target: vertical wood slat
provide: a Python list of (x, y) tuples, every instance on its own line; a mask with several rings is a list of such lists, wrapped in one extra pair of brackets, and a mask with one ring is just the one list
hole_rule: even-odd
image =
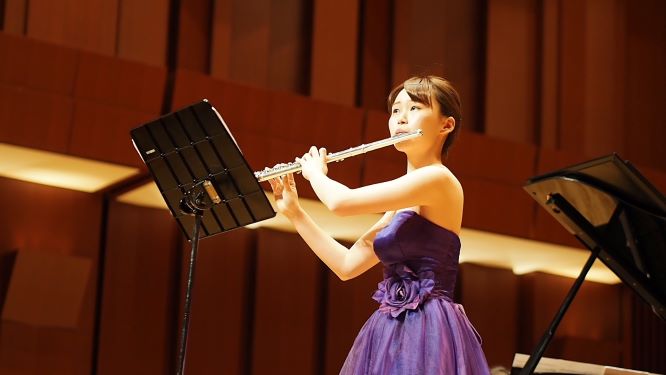
[(663, 16), (666, 12), (666, 3), (658, 0), (646, 0), (638, 3), (640, 6), (626, 4), (627, 45), (625, 49), (626, 55), (626, 75), (624, 105), (626, 105), (624, 123), (625, 130), (624, 145), (627, 155), (622, 157), (630, 158), (636, 163), (654, 166), (666, 171), (666, 148), (663, 143), (666, 138), (666, 123), (664, 119), (664, 108), (663, 104), (666, 100), (666, 72), (663, 67), (666, 66), (666, 30)]
[[(186, 373), (197, 374), (217, 373), (234, 375), (248, 374), (249, 370), (250, 347), (254, 292), (253, 287), (257, 232), (241, 228), (200, 241), (194, 286), (189, 336)], [(183, 250), (184, 261), (188, 261), (191, 250), (191, 243), (186, 243)], [(183, 273), (181, 285), (185, 283), (187, 275)]]
[(176, 56), (176, 67), (179, 69), (184, 69), (207, 74), (210, 72), (211, 46), (212, 32), (211, 19), (210, 14), (213, 12), (214, 0), (190, 0), (179, 2), (179, 22), (177, 26), (178, 38)]
[(3, 31), (9, 33), (17, 35), (25, 35), (26, 22), (27, 6), (29, 0), (4, 0), (4, 16)]
[(535, 136), (536, 105), (538, 101), (536, 89), (536, 60), (537, 47), (536, 0), (520, 0), (504, 1), (492, 0), (488, 2), (487, 55), (486, 71), (487, 83), (485, 95), (485, 133), (491, 136), (524, 143), (533, 143)]
[(483, 128), (483, 73), (484, 39), (483, 32), (485, 28), (481, 21), (484, 17), (484, 4), (480, 1), (459, 2), (449, 1), (433, 1), (414, 0), (395, 2), (393, 16), (394, 29), (392, 51), (392, 87), (414, 75), (438, 75), (450, 80), (460, 95), (463, 109), (463, 127), (472, 130), (479, 130)]
[(55, 2), (48, 0), (30, 0), (28, 9), (27, 26), (27, 36), (41, 40), (111, 56), (115, 55), (117, 32), (118, 0), (66, 0)]
[(174, 280), (178, 267), (176, 263), (177, 231), (175, 223), (166, 210), (161, 210), (111, 202), (108, 212), (106, 255), (101, 314), (97, 373), (101, 375), (119, 374), (168, 373), (172, 368), (176, 342), (173, 305), (176, 297), (173, 291)]
[(169, 0), (134, 1), (120, 0), (120, 7), (118, 16), (117, 45), (116, 55), (120, 58), (136, 61), (155, 66), (166, 66), (167, 31), (169, 12)]
[[(523, 328), (518, 322), (518, 277), (510, 270), (500, 269), (464, 263), (460, 265), (458, 281), (460, 293), (460, 300), (470, 321), (482, 337), (483, 343), (483, 348), (488, 364), (491, 368), (495, 366), (511, 367), (516, 350), (517, 332)], [(466, 251), (463, 246), (460, 252)]]
[(625, 99), (624, 80), (626, 54), (624, 50), (625, 44), (625, 32), (624, 18), (626, 3), (620, 0), (611, 1), (598, 0), (587, 2), (588, 9), (585, 21), (585, 35), (581, 36), (585, 41), (586, 46), (585, 75), (587, 89), (584, 104), (586, 113), (584, 126), (585, 154), (591, 156), (597, 156), (614, 152), (623, 153), (624, 130), (626, 126), (624, 122), (624, 107), (623, 103)]
[[(312, 44), (311, 69), (311, 86), (310, 95), (317, 99), (350, 106), (354, 105), (356, 101), (357, 59), (358, 52), (357, 50), (359, 23), (359, 0), (348, 0), (343, 2), (332, 0), (315, 0), (313, 22), (314, 26)], [(344, 19), (338, 16), (344, 14)]]
[(242, 0), (232, 0), (233, 18), (231, 39), (232, 43), (231, 51), (230, 76), (235, 81), (262, 87), (267, 87), (269, 82), (268, 73), (270, 60), (271, 12), (271, 0), (261, 0), (250, 2)]
[(268, 80), (267, 84), (270, 89), (281, 90), (302, 94), (308, 94), (309, 88), (309, 81), (311, 41), (312, 28), (310, 2), (305, 0), (273, 0), (271, 4), (268, 67)]
[(361, 63), (358, 80), (360, 81), (359, 103), (362, 108), (386, 111), (386, 99), (391, 89), (391, 39), (393, 23), (392, 15), (393, 9), (391, 2), (383, 0), (370, 0), (360, 2), (363, 9), (361, 16), (362, 40), (359, 40), (361, 52)]
[(258, 235), (258, 252), (256, 281), (254, 335), (252, 341), (252, 374), (318, 374), (320, 367), (319, 359), (321, 348), (320, 330), (322, 315), (320, 300), (325, 286), (321, 263), (300, 238), (289, 234), (260, 229)]
[(560, 42), (560, 4), (559, 0), (542, 0), (541, 13), (541, 32), (542, 37), (540, 41), (541, 47), (541, 65), (538, 69), (540, 73), (539, 82), (540, 92), (537, 94), (541, 97), (540, 108), (540, 117), (537, 144), (545, 148), (554, 149), (559, 147), (558, 129), (560, 114), (559, 92), (560, 88), (559, 66)]
[(559, 93), (560, 113), (558, 128), (559, 138), (559, 149), (571, 152), (584, 153), (584, 127), (588, 120), (586, 116), (585, 105), (585, 97), (590, 89), (585, 79), (585, 67), (587, 63), (585, 49), (585, 20), (587, 16), (587, 2), (581, 2), (573, 0), (563, 0), (560, 6), (560, 25), (567, 25), (560, 28), (560, 85), (561, 89)]

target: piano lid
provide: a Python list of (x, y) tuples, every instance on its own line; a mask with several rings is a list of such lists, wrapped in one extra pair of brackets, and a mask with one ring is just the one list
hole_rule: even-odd
[[(635, 168), (628, 162), (623, 160), (616, 154), (603, 157), (531, 178), (523, 188), (572, 234), (578, 238), (584, 245), (591, 249), (598, 245), (603, 247), (599, 257), (619, 278), (650, 304), (657, 315), (666, 321), (666, 198)], [(548, 202), (553, 195), (561, 196), (590, 223), (593, 233), (580, 233), (581, 229), (573, 224), (555, 207)], [(592, 243), (589, 238), (601, 238), (600, 244)]]

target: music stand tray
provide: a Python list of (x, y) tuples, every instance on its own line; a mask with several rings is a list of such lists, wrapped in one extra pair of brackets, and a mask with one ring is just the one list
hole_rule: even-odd
[[(202, 232), (200, 239), (270, 218), (276, 215), (269, 201), (221, 116), (206, 99), (198, 103), (161, 117), (131, 131), (131, 137), (135, 147), (150, 171), (171, 213), (177, 221), (187, 239), (192, 239), (190, 230), (194, 227), (194, 218), (191, 212), (196, 210), (198, 205), (203, 205)], [(221, 200), (217, 205), (207, 201), (212, 199), (206, 192), (204, 181), (209, 181)], [(210, 209), (206, 209), (205, 205), (211, 205)], [(197, 204), (197, 199), (203, 199)]]

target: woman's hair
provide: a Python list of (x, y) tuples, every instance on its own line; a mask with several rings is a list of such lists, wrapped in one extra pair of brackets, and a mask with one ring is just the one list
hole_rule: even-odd
[(460, 98), (457, 92), (449, 82), (441, 77), (429, 75), (430, 76), (418, 76), (412, 77), (406, 80), (401, 84), (395, 87), (389, 94), (387, 102), (389, 113), (393, 104), (400, 91), (404, 89), (413, 101), (421, 103), (432, 108), (431, 98), (433, 98), (439, 103), (441, 115), (455, 118), (455, 127), (448, 135), (442, 147), (442, 158), (446, 158), (449, 150), (454, 142), (461, 128), (461, 103)]

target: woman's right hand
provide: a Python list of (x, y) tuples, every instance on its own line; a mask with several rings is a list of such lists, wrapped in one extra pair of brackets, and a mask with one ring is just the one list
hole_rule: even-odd
[(284, 176), (278, 177), (268, 180), (272, 188), (278, 212), (290, 219), (301, 212), (301, 208), (298, 200), (298, 196), (293, 174), (290, 173)]

